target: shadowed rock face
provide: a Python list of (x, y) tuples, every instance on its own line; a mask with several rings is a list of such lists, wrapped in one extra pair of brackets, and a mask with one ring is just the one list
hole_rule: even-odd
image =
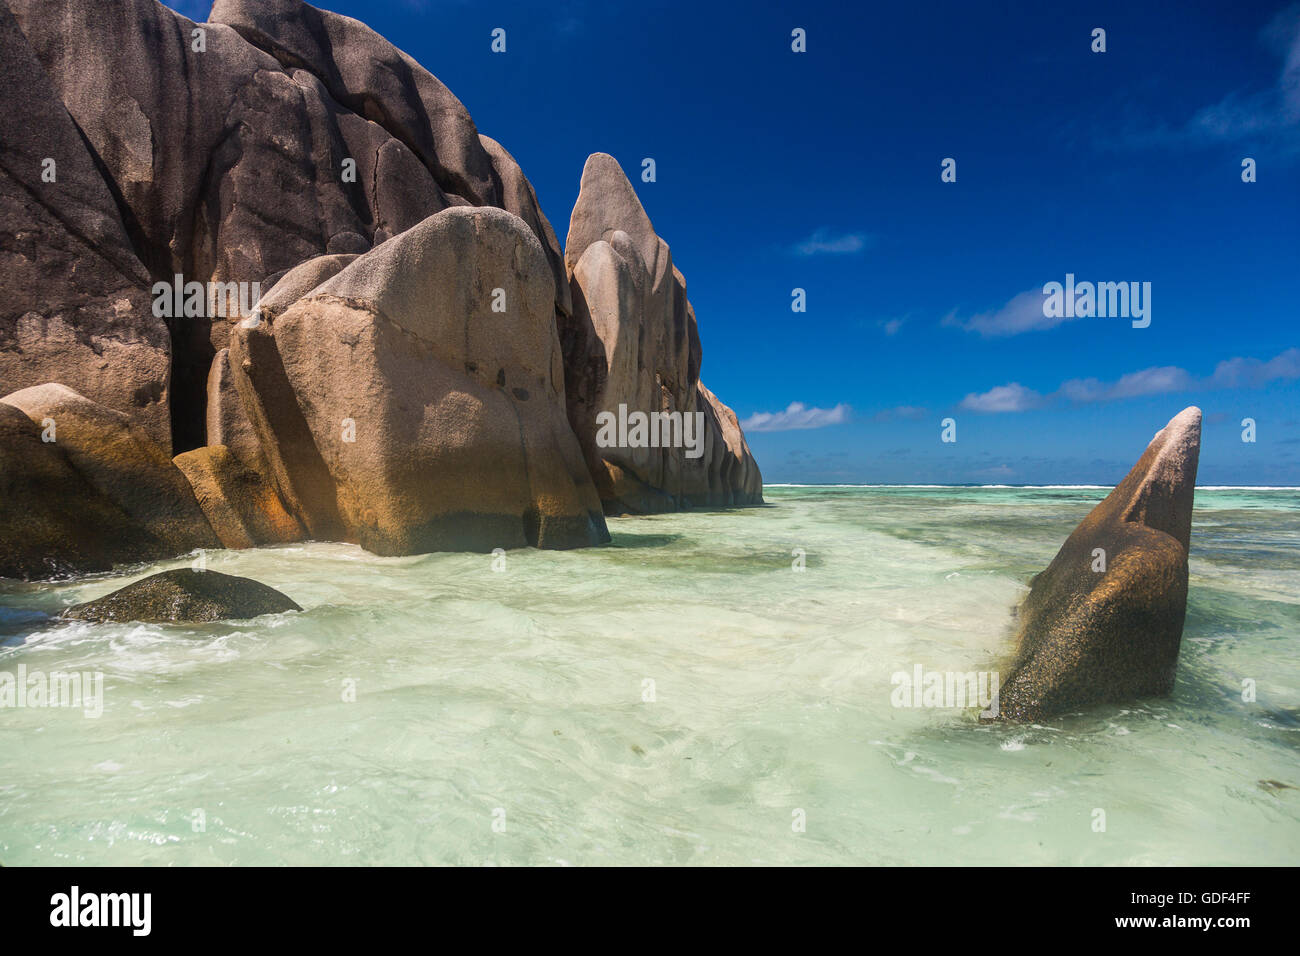
[[(573, 298), (573, 315), (561, 320), (561, 340), (564, 348), (568, 413), (608, 514), (664, 512), (685, 508), (761, 504), (761, 476), (733, 413), (699, 382), (702, 353), (695, 315), (686, 295), (685, 279), (674, 266), (668, 245), (656, 234), (632, 186), (613, 157), (598, 152), (589, 157), (583, 171), (579, 196), (571, 217), (565, 257)], [(610, 446), (599, 441), (602, 413), (618, 416), (622, 405), (629, 412), (704, 415), (704, 450), (700, 457), (689, 457), (683, 447)]]
[(1002, 682), (998, 709), (1003, 720), (1034, 721), (1098, 704), (1171, 693), (1186, 610), (1189, 542), (1200, 438), (1201, 409), (1189, 406), (1156, 435), (1130, 473), (1076, 528), (1047, 569), (1035, 577), (1020, 611), (1020, 651), (1010, 677)]
[(303, 610), (300, 606), (279, 591), (252, 579), (208, 571), (178, 569), (152, 575), (98, 599), (68, 608), (59, 616), (65, 619), (102, 623), (106, 622), (199, 623), (231, 619), (246, 619), (262, 615)]
[[(73, 468), (89, 483), (131, 517), (159, 546), (157, 551), (140, 557), (172, 555), (203, 547), (215, 547), (218, 542), (184, 477), (163, 449), (140, 429), (133, 429), (128, 417), (91, 401), (61, 384), (50, 383), (17, 391), (0, 400), (24, 412), (65, 455)], [(76, 509), (76, 501), (62, 502), (65, 508)]]
[[(57, 380), (143, 424), (170, 454), (203, 445), (208, 368), (238, 317), (163, 319), (152, 316), (151, 284), (182, 274), (186, 281), (262, 283), (316, 255), (361, 253), (451, 205), (495, 205), (515, 213), (537, 232), (552, 276), (555, 309), (567, 313), (570, 299), (558, 242), (517, 164), (494, 142), (480, 137), (465, 108), (433, 75), (362, 23), (291, 0), (223, 0), (215, 4), (198, 52), (191, 21), (152, 0), (115, 0), (110, 17), (98, 0), (0, 0), (0, 61), (7, 76), (22, 76), (24, 89), (0, 121), (0, 254), (0, 279), (7, 294), (0, 306), (0, 392)], [(58, 183), (40, 182), (43, 157), (57, 159)], [(355, 161), (355, 181), (343, 181), (344, 160)]]
[(14, 406), (0, 402), (0, 576), (19, 578), (45, 578), (63, 574), (110, 570), (116, 563), (164, 555), (166, 550), (119, 506), (87, 481), (72, 465), (58, 444), (41, 441), (42, 428)]
[(16, 88), (0, 112), (0, 321), (0, 394), (52, 381), (69, 381), (90, 399), (128, 414), (170, 453), (169, 389), (171, 352), (166, 324), (150, 312), (149, 274), (134, 251), (114, 199), (114, 187), (102, 177), (73, 120), (8, 8), (0, 1), (0, 71)]

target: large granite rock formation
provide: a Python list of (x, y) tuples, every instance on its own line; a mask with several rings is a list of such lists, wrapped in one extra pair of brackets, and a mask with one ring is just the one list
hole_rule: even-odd
[[(0, 503), (0, 541), (29, 532), (0, 565), (22, 576), (100, 568), (222, 543), (234, 548), (310, 537), (356, 541), (385, 555), (440, 548), (569, 547), (608, 540), (602, 513), (759, 502), (761, 482), (733, 414), (699, 383), (699, 339), (683, 282), (624, 178), (598, 163), (584, 179), (568, 265), (530, 183), (507, 150), (477, 130), (464, 107), (431, 73), (359, 22), (292, 0), (217, 0), (206, 24), (196, 24), (152, 0), (118, 0), (109, 17), (93, 0), (0, 0), (0, 66), (25, 84), (0, 123), (0, 392), (66, 388), (111, 426), (112, 445), (45, 448), (3, 480), (23, 493)], [(671, 450), (597, 450), (595, 416), (619, 405), (703, 415), (705, 437), (700, 458)], [(183, 283), (239, 283), (262, 294), (236, 296), (229, 313), (193, 315), (167, 315), (154, 299), (178, 277)], [(28, 500), (42, 477), (89, 489), (79, 521)], [(31, 430), (6, 411), (0, 460), (18, 462), (31, 443)], [(569, 272), (580, 271), (590, 288), (578, 311)], [(495, 312), (487, 292), (502, 288), (509, 308)], [(133, 490), (125, 461), (151, 476)], [(340, 440), (344, 416), (355, 424), (356, 443)]]
[[(761, 476), (732, 412), (700, 383), (701, 349), (696, 320), (681, 273), (674, 267), (668, 245), (657, 235), (632, 186), (614, 158), (600, 152), (589, 156), (583, 171), (579, 196), (571, 217), (565, 255), (573, 297), (572, 314), (561, 318), (561, 336), (564, 344), (568, 413), (608, 514), (663, 512), (681, 508), (761, 504)], [(629, 441), (612, 444), (602, 439), (600, 423), (632, 413), (698, 415), (704, 426), (702, 454), (692, 455), (685, 446), (662, 447), (663, 441), (641, 442), (628, 430)]]
[(1130, 473), (1075, 529), (1046, 570), (1035, 577), (1020, 611), (1019, 654), (1008, 679), (1003, 680), (999, 697), (999, 715), (1003, 720), (1035, 721), (1097, 704), (1168, 694), (1172, 690), (1186, 608), (1190, 530), (1200, 441), (1201, 409), (1189, 406), (1156, 435)]
[(0, 393), (54, 381), (67, 381), (90, 399), (130, 415), (163, 449), (170, 449), (169, 393), (171, 346), (165, 322), (151, 314), (148, 272), (137, 256), (115, 201), (116, 183), (106, 179), (49, 77), (5, 3), (0, 1), (0, 70), (12, 91), (0, 113), (0, 327)]
[(60, 614), (62, 619), (95, 622), (203, 623), (229, 619), (246, 619), (263, 615), (303, 610), (298, 604), (279, 591), (252, 579), (224, 574), (219, 572), (177, 569), (148, 576), (98, 599), (68, 608)]
[[(432, 75), (365, 25), (294, 0), (220, 0), (201, 27), (153, 0), (118, 0), (110, 17), (91, 0), (1, 0), (0, 52), (7, 75), (24, 77), (24, 92), (4, 115), (0, 174), (15, 181), (4, 190), (0, 234), (18, 256), (6, 256), (0, 277), (8, 294), (0, 308), (0, 376), (6, 390), (58, 379), (150, 426), (166, 447), (165, 412), (170, 402), (174, 452), (204, 444), (204, 403), (209, 365), (240, 315), (162, 320), (152, 316), (150, 286), (182, 274), (185, 281), (266, 283), (304, 260), (325, 253), (360, 253), (451, 205), (495, 205), (510, 210), (536, 229), (554, 279), (555, 308), (567, 312), (570, 298), (558, 243), (519, 168), (498, 145), (481, 139), (464, 106)], [(40, 183), (41, 157), (57, 159), (58, 183)], [(355, 162), (355, 177), (344, 175), (348, 159)], [(69, 375), (67, 356), (82, 366)]]
[[(313, 536), (352, 540), (380, 555), (522, 547), (570, 548), (608, 541), (600, 503), (565, 415), (562, 360), (553, 315), (554, 290), (543, 247), (522, 220), (500, 209), (455, 206), (369, 251), (295, 301), (273, 289), (259, 321), (241, 324), (231, 344), (230, 367), (279, 489)], [(281, 281), (297, 284), (294, 272)]]

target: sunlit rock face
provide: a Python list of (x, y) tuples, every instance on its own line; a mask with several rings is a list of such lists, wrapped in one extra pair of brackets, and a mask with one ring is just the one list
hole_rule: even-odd
[(583, 171), (579, 196), (571, 217), (565, 256), (573, 298), (573, 314), (561, 324), (569, 415), (608, 514), (664, 512), (687, 508), (761, 504), (762, 479), (735, 417), (699, 380), (702, 354), (694, 310), (687, 299), (685, 279), (674, 266), (668, 245), (657, 235), (632, 186), (613, 157), (598, 152), (589, 157)]
[(1172, 690), (1186, 611), (1191, 520), (1200, 444), (1201, 409), (1190, 406), (1170, 421), (1154, 438), (1128, 475), (1076, 528), (1046, 570), (1036, 576), (1020, 610), (1020, 653), (1000, 692), (999, 711), (1003, 720), (1039, 720), (1096, 704), (1167, 695)]

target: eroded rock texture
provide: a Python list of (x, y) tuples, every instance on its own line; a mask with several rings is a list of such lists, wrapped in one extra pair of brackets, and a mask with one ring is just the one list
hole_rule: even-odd
[[(613, 160), (588, 162), (566, 260), (530, 182), (504, 147), (478, 132), (463, 105), (427, 70), (360, 22), (292, 0), (217, 0), (208, 23), (195, 24), (153, 0), (118, 0), (107, 10), (93, 0), (0, 0), (0, 62), (11, 91), (0, 134), (0, 393), (21, 392), (25, 411), (41, 415), (48, 399), (112, 427), (110, 444), (42, 448), (4, 478), (16, 496), (0, 504), (0, 540), (14, 538), (0, 572), (27, 575), (91, 570), (221, 543), (232, 548), (313, 538), (354, 541), (385, 555), (446, 548), (571, 547), (607, 541), (603, 513), (758, 503), (761, 480), (733, 414), (699, 383), (700, 341), (681, 277)], [(595, 415), (619, 405), (702, 414), (704, 454), (596, 448)], [(158, 283), (244, 284), (229, 313), (155, 314)], [(5, 411), (3, 462), (24, 460), (35, 428)], [(63, 503), (67, 516), (31, 497), (44, 479), (86, 504)], [(138, 466), (151, 477), (133, 492), (129, 470)], [(569, 275), (582, 275), (586, 293), (575, 303)], [(356, 440), (342, 440), (346, 417)]]
[[(6, 390), (58, 379), (144, 422), (170, 408), (175, 452), (202, 445), (207, 370), (238, 316), (157, 320), (148, 307), (152, 281), (263, 282), (321, 253), (360, 253), (452, 205), (495, 205), (513, 212), (538, 231), (554, 279), (556, 309), (568, 310), (569, 294), (557, 240), (513, 159), (491, 140), (482, 139), (464, 107), (435, 77), (362, 23), (292, 0), (220, 0), (202, 30), (203, 51), (195, 50), (197, 25), (153, 0), (118, 0), (110, 14), (91, 0), (6, 0), (0, 23), (6, 77), (23, 78), (23, 93), (6, 99), (21, 106), (6, 114), (0, 172), (17, 182), (4, 191), (5, 238), (19, 255), (6, 257), (4, 288), (27, 291), (30, 301), (7, 296), (0, 318), (0, 370)], [(65, 352), (95, 351), (96, 339), (133, 346), (70, 379), (19, 359), (36, 350), (53, 370), (60, 359), (48, 345), (63, 338)], [(67, 292), (48, 293), (55, 268), (44, 257), (64, 245)], [(41, 156), (58, 160), (58, 183), (39, 183)], [(345, 159), (355, 162), (355, 179), (344, 176)]]
[(571, 548), (609, 540), (598, 498), (565, 415), (561, 352), (553, 318), (554, 287), (542, 246), (522, 220), (498, 208), (455, 207), (438, 214), (353, 261), (301, 297), (269, 295), (274, 304), (257, 324), (241, 324), (232, 342), (229, 365), (277, 484), (313, 537), (353, 540), (379, 555), (521, 547)]
[[(632, 186), (614, 158), (600, 152), (589, 156), (583, 171), (579, 196), (571, 217), (565, 255), (573, 296), (573, 313), (560, 324), (565, 351), (567, 408), (607, 513), (652, 513), (682, 508), (761, 504), (761, 476), (734, 415), (700, 381), (702, 353), (694, 310), (687, 299), (685, 278), (674, 266), (668, 245), (657, 235)], [(704, 416), (704, 454), (692, 458), (686, 448), (601, 444), (599, 424), (603, 413), (616, 416), (632, 412)]]
[(1167, 695), (1172, 691), (1186, 609), (1190, 532), (1200, 441), (1201, 409), (1189, 406), (1156, 435), (1130, 473), (1076, 528), (1046, 570), (1035, 577), (1020, 611), (1019, 655), (1009, 678), (1002, 682), (998, 709), (1003, 720), (1039, 720), (1096, 704)]
[(250, 578), (229, 575), (214, 571), (177, 569), (148, 576), (98, 599), (68, 608), (60, 615), (63, 619), (97, 622), (203, 623), (229, 619), (246, 619), (264, 615), (303, 610), (298, 604), (277, 590)]

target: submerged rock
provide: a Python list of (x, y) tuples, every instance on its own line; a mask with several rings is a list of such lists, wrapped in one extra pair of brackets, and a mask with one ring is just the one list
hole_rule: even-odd
[(1092, 705), (1171, 693), (1186, 611), (1189, 539), (1200, 441), (1201, 409), (1189, 406), (1156, 435), (1130, 473), (1074, 530), (1047, 569), (1035, 577), (1020, 611), (1019, 653), (1009, 678), (1002, 682), (999, 703), (1000, 719), (1022, 721), (1039, 720)]
[(303, 610), (299, 605), (277, 590), (251, 579), (212, 571), (177, 569), (152, 575), (95, 600), (70, 607), (61, 613), (60, 618), (98, 623), (111, 622), (154, 622), (199, 623), (230, 619), (246, 619), (262, 615)]

